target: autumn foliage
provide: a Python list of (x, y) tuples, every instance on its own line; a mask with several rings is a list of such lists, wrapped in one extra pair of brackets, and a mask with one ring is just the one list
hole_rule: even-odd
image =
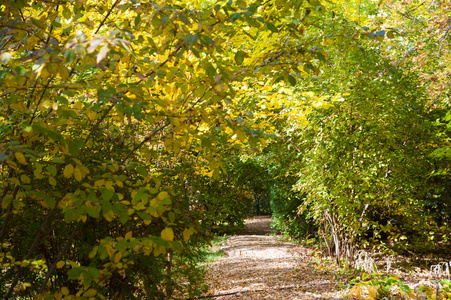
[[(425, 238), (445, 240), (449, 213), (447, 132), (442, 123), (448, 108), (444, 49), (449, 32), (434, 44), (424, 41), (430, 51), (439, 50), (441, 63), (428, 65), (427, 51), (415, 58), (392, 50), (409, 39), (392, 28), (357, 26), (354, 10), (313, 0), (271, 1), (166, 1), (108, 0), (46, 1), (8, 0), (0, 4), (0, 195), (0, 294), (4, 299), (53, 297), (57, 299), (99, 298), (158, 299), (199, 295), (202, 272), (197, 269), (200, 248), (207, 243), (212, 227), (220, 224), (239, 225), (254, 208), (249, 207), (256, 194), (275, 198), (302, 213), (302, 223), (308, 216), (309, 230), (318, 229), (338, 258), (359, 242), (384, 231), (398, 240), (410, 229), (434, 231)], [(245, 161), (263, 176), (258, 180), (241, 164)], [(441, 69), (432, 85), (425, 84), (434, 68)], [(389, 226), (397, 215), (407, 224)], [(408, 29), (410, 20), (392, 19)], [(413, 216), (421, 211), (428, 211), (424, 218)], [(448, 210), (434, 220), (435, 211)], [(378, 210), (389, 205), (386, 215)]]

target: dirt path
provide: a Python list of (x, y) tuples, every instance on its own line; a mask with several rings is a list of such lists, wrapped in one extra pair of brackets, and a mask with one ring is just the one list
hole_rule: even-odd
[(320, 270), (310, 262), (313, 258), (310, 249), (291, 242), (282, 241), (281, 236), (275, 235), (270, 228), (270, 217), (256, 217), (246, 222), (246, 229), (240, 234), (230, 238), (220, 247), (224, 252), (224, 256), (212, 263), (206, 277), (210, 295), (229, 294), (224, 296), (214, 297), (214, 299), (335, 299), (340, 299), (334, 279), (332, 274)]

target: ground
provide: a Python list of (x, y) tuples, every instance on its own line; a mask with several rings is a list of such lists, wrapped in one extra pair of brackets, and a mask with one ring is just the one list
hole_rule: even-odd
[(206, 277), (207, 283), (210, 287), (209, 294), (214, 295), (229, 294), (214, 298), (217, 299), (341, 299), (339, 284), (335, 276), (318, 268), (318, 264), (313, 263), (317, 254), (313, 249), (291, 242), (284, 241), (280, 235), (270, 229), (270, 217), (264, 217), (260, 216), (246, 221), (246, 228), (239, 234), (228, 239), (225, 243), (214, 250), (221, 250), (225, 253), (223, 257), (211, 263)]
[[(350, 280), (360, 275), (362, 272), (339, 269), (331, 259), (324, 256), (318, 250), (296, 243), (287, 241), (270, 228), (271, 217), (258, 216), (246, 221), (246, 228), (239, 234), (229, 238), (221, 245), (213, 247), (212, 251), (222, 251), (225, 255), (209, 264), (206, 279), (206, 283), (210, 288), (206, 297), (210, 298), (227, 300), (238, 299), (242, 300), (251, 299), (341, 299), (349, 293), (349, 284)], [(450, 262), (451, 257), (442, 255), (435, 258), (431, 255), (418, 257), (412, 255), (391, 257), (391, 268), (389, 273), (396, 276), (416, 291), (421, 286), (429, 286), (435, 289), (436, 285), (433, 280), (439, 279), (431, 270), (431, 266), (440, 262)], [(372, 252), (371, 256), (375, 258), (379, 272), (386, 273), (388, 256)], [(450, 274), (443, 269), (442, 279), (449, 278)]]

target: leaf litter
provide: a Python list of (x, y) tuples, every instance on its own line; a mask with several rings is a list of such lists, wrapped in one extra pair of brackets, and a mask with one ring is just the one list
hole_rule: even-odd
[(246, 221), (246, 229), (238, 235), (231, 237), (217, 249), (224, 251), (224, 256), (209, 264), (205, 283), (210, 287), (208, 293), (210, 297), (214, 295), (224, 295), (213, 298), (215, 299), (341, 299), (340, 286), (335, 275), (325, 269), (315, 267), (312, 261), (316, 258), (311, 248), (283, 240), (281, 235), (278, 235), (270, 229), (270, 217), (259, 216)]

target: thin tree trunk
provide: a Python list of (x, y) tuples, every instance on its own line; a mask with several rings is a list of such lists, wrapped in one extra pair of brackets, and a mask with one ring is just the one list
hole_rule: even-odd
[(172, 260), (173, 256), (171, 251), (169, 251), (168, 254), (166, 272), (167, 279), (166, 288), (166, 297), (167, 299), (171, 299), (173, 291), (172, 269)]

